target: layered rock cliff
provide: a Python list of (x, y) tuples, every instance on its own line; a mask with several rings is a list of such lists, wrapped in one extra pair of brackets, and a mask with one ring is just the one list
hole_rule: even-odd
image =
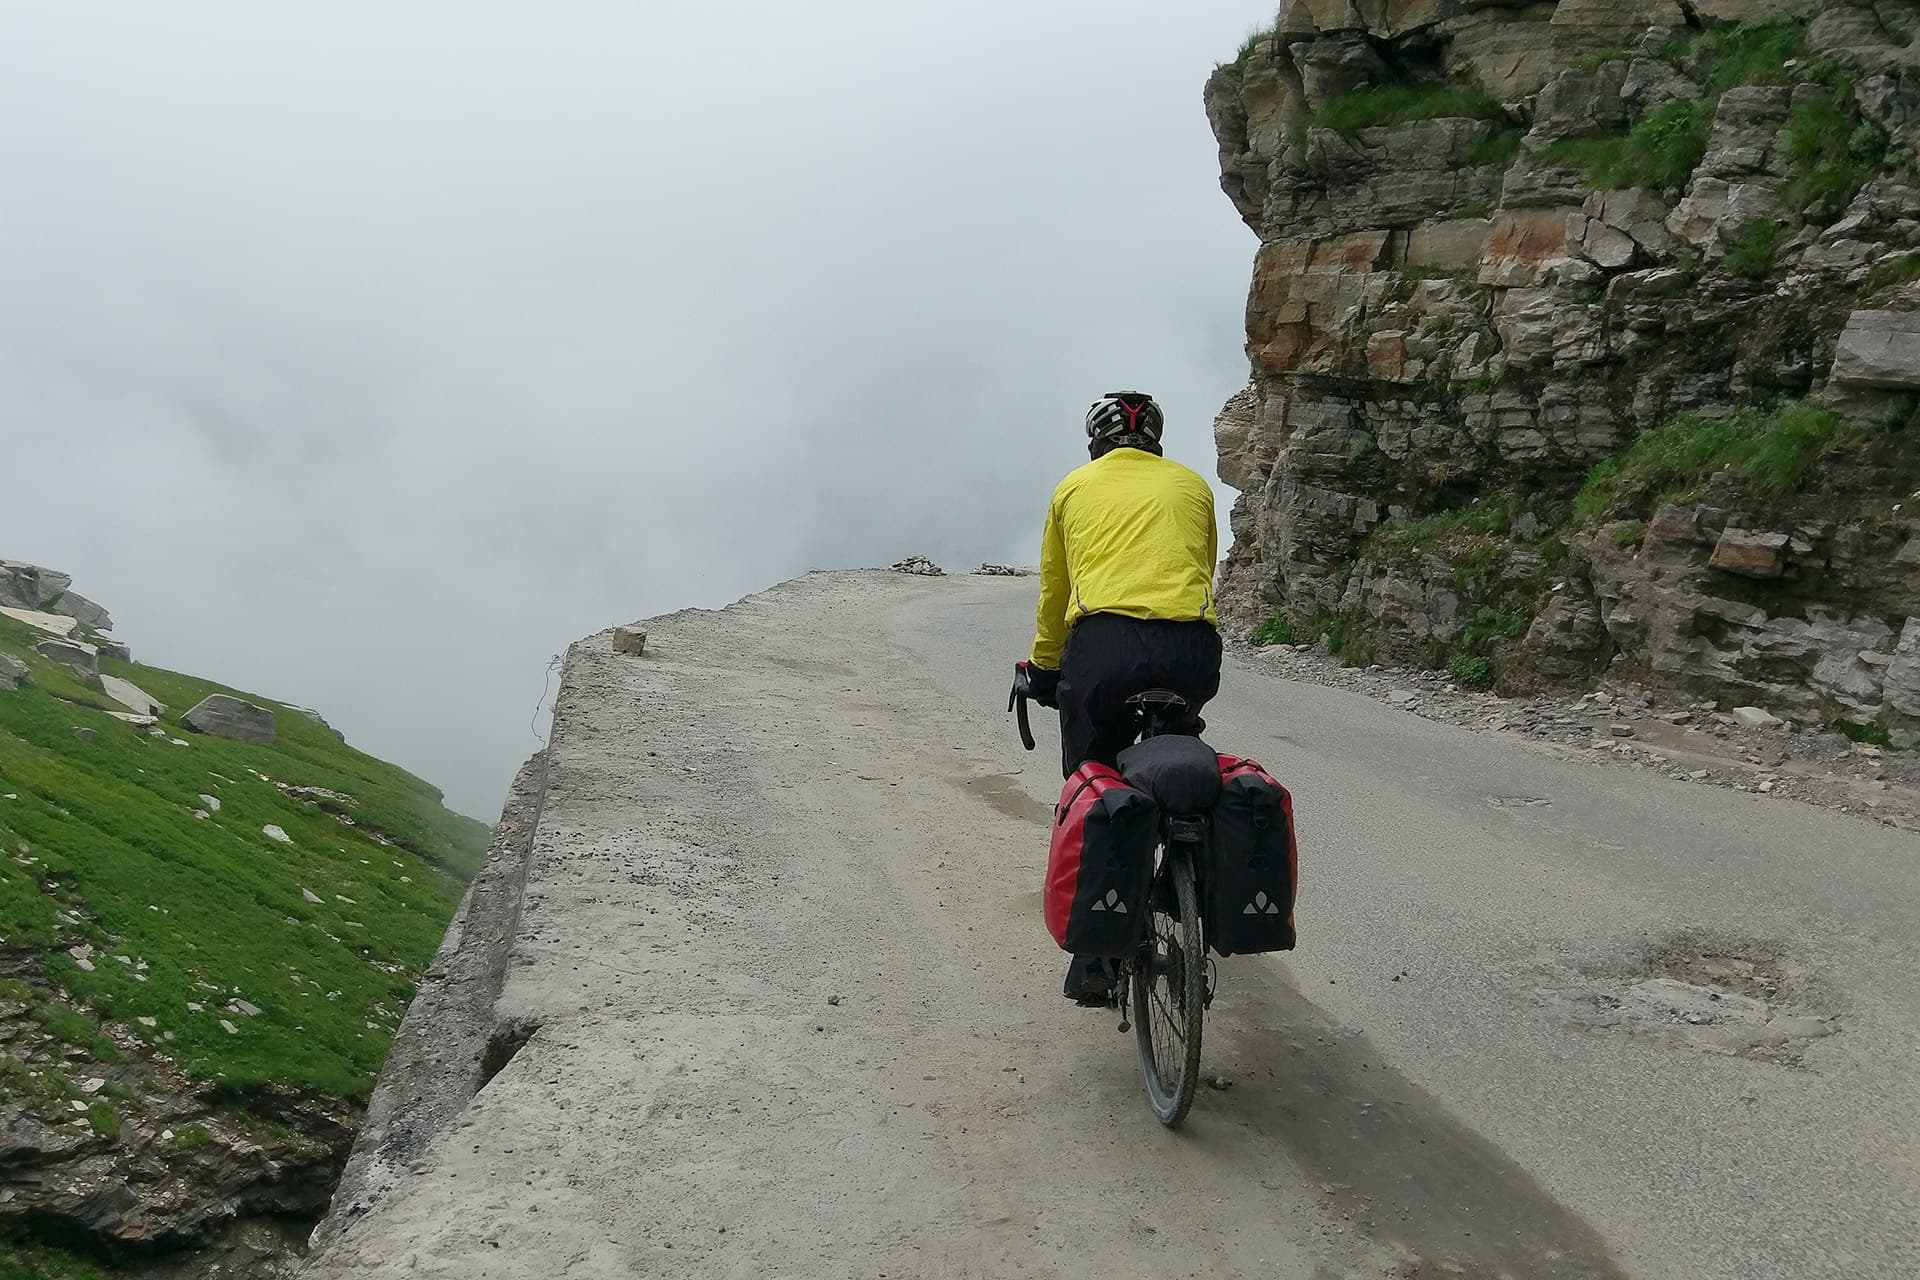
[(1325, 638), (1345, 657), (1449, 665), (1464, 684), (1520, 688), (1604, 671), (1768, 706), (1802, 723), (1845, 723), (1864, 736), (1910, 735), (1920, 717), (1920, 183), (1913, 164), (1920, 119), (1920, 3), (1915, 0), (1513, 0), (1290, 0), (1273, 31), (1254, 38), (1206, 86), (1225, 190), (1261, 241), (1246, 315), (1251, 381), (1217, 420), (1221, 477), (1240, 492), (1222, 595), (1235, 622), (1275, 637)]

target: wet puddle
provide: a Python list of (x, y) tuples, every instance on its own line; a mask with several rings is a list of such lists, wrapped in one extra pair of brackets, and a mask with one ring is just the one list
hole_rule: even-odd
[(1017, 820), (1046, 825), (1052, 823), (1053, 811), (1049, 804), (1035, 799), (1024, 789), (1016, 776), (1003, 774), (980, 776), (964, 776), (953, 779), (956, 785), (1004, 815)]

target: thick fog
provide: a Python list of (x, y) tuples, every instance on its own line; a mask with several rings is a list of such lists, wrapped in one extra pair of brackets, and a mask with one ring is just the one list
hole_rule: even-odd
[(1274, 7), (1272, 0), (725, 3), (412, 4), (30, 4), (0, 4), (0, 556), (57, 566), (110, 609), (138, 657), (321, 709), (355, 744), (435, 780), (458, 808), (490, 819), (512, 770), (536, 745), (528, 729), (549, 657), (604, 625), (691, 605), (714, 606), (813, 567), (876, 565), (920, 553), (960, 570), (989, 559), (1032, 563), (1050, 486), (1085, 455), (1079, 421), (1091, 397), (1122, 386), (1155, 392), (1170, 410), (1169, 452), (1212, 476), (1211, 416), (1244, 379), (1242, 309), (1254, 241), (1222, 194), (1200, 94), (1205, 78)]

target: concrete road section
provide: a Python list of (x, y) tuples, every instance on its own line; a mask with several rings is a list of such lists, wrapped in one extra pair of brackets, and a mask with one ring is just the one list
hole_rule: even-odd
[(1207, 1032), (1205, 1090), (1184, 1130), (1164, 1132), (1146, 1110), (1129, 1035), (1059, 997), (1064, 962), (1040, 924), (1038, 888), (1059, 768), (1051, 725), (1035, 755), (1020, 751), (1004, 708), (1010, 665), (1029, 639), (1032, 581), (832, 573), (808, 577), (732, 608), (649, 620), (646, 657), (614, 655), (605, 634), (577, 645), (568, 660), (524, 901), (496, 1017), (514, 1029), (488, 1083), (381, 1192), (358, 1205), (309, 1274), (325, 1277), (1248, 1277), (1777, 1278), (1920, 1275), (1920, 845), (1910, 836), (1796, 804), (1571, 763), (1508, 737), (1425, 722), (1356, 695), (1229, 668), (1208, 738), (1262, 762), (1294, 787), (1304, 853), (1299, 952), (1224, 962)]

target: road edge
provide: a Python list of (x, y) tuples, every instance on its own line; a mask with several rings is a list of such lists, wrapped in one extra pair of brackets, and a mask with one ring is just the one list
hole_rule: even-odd
[(484, 866), (469, 887), (418, 987), (398, 1030), (369, 1101), (367, 1112), (325, 1216), (310, 1237), (309, 1265), (321, 1264), (330, 1248), (351, 1233), (354, 1225), (407, 1178), (443, 1127), (462, 1112), (501, 1065), (502, 1029), (496, 1023), (495, 1005), (504, 986), (546, 791), (548, 751), (541, 751), (525, 762), (511, 783)]

